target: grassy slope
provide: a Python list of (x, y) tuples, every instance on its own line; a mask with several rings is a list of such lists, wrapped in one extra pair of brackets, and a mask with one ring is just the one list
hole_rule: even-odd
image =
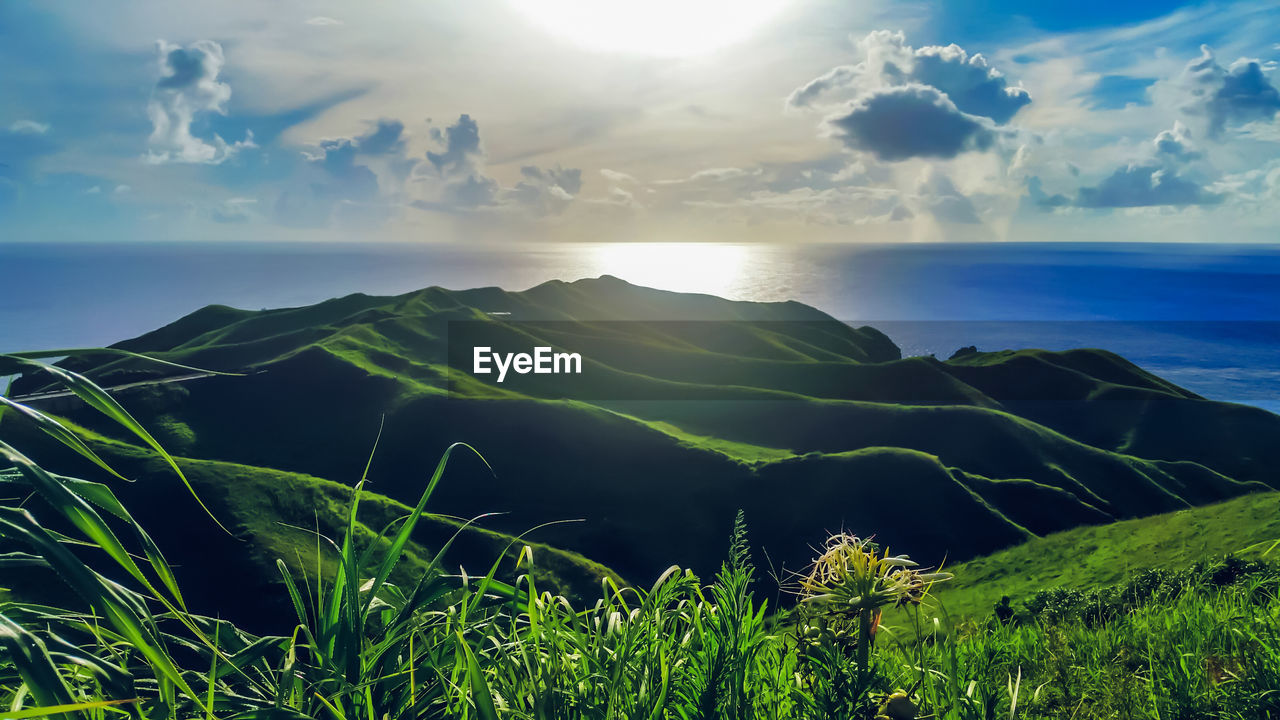
[(1260, 481), (1280, 490), (1280, 417), (1255, 407), (1209, 401), (1138, 368), (1117, 355), (1099, 349), (1053, 352), (1032, 349), (973, 354), (946, 362), (946, 372), (1016, 414), (1098, 448), (1154, 459), (1194, 461), (1242, 481)]
[[(135, 483), (110, 483), (117, 495), (176, 567), (179, 580), (196, 608), (277, 632), (292, 618), (275, 561), (284, 559), (299, 581), (315, 579), (317, 565), (332, 573), (332, 552), (319, 550), (316, 533), (331, 539), (342, 537), (352, 497), (350, 486), (307, 475), (225, 462), (178, 458), (185, 475), (215, 517), (233, 533), (233, 537), (218, 529), (199, 507), (169, 468), (150, 451), (76, 427), (98, 453)], [(392, 581), (412, 586), (437, 550), (458, 534), (444, 561), (446, 571), (483, 575), (501, 557), (501, 574), (510, 574), (521, 547), (528, 544), (534, 551), (537, 582), (543, 587), (554, 588), (576, 599), (597, 597), (601, 578), (621, 579), (611, 570), (580, 555), (539, 543), (537, 531), (527, 540), (483, 528), (485, 520), (470, 526), (459, 518), (430, 513), (421, 520)], [(376, 532), (410, 512), (409, 506), (367, 489), (362, 493), (357, 536), (367, 543)], [(37, 457), (46, 456), (51, 447), (37, 437), (20, 438)], [(87, 477), (100, 476), (78, 460), (62, 469)], [(420, 477), (416, 482), (420, 494), (428, 478)], [(53, 454), (55, 464), (68, 462), (61, 454)], [(369, 486), (377, 488), (379, 479), (371, 476)], [(447, 469), (442, 485), (452, 481)]]
[[(872, 329), (848, 327), (797, 303), (747, 303), (651, 290), (605, 278), (572, 283), (550, 282), (527, 291), (428, 289), (387, 299), (354, 294), (310, 307), (254, 312), (212, 306), (121, 346), (196, 365), (266, 370), (248, 377), (207, 379), (171, 391), (139, 391), (123, 401), (186, 455), (340, 479), (356, 477), (383, 413), (389, 430), (374, 469), (384, 494), (413, 503), (419, 477), (446, 443), (459, 439), (477, 444), (499, 471), (497, 480), (464, 466), (457, 486), (442, 489), (440, 509), (461, 515), (510, 510), (502, 529), (515, 532), (547, 520), (586, 518), (584, 525), (554, 527), (548, 537), (641, 579), (675, 561), (706, 571), (715, 566), (734, 510), (747, 507), (755, 536), (773, 552), (795, 559), (826, 530), (842, 527), (878, 536), (917, 556), (965, 558), (1067, 527), (1174, 510), (1280, 485), (1272, 469), (1280, 465), (1280, 417), (1201, 399), (1103, 351), (981, 353), (945, 363), (928, 358), (901, 359), (890, 341)], [(563, 402), (538, 398), (552, 389), (532, 384), (491, 397), (472, 384), (450, 399), (444, 391), (447, 327), (451, 319), (495, 320), (495, 310), (505, 318), (567, 321), (550, 329), (508, 328), (605, 358), (595, 384), (645, 397), (678, 394), (707, 402), (620, 401)], [(726, 326), (632, 326), (620, 342), (615, 329), (585, 320), (676, 318), (760, 321)], [(127, 379), (145, 370), (117, 360), (92, 367), (97, 377)]]
[(936, 587), (936, 596), (952, 616), (984, 620), (1003, 595), (1022, 600), (1042, 589), (1061, 586), (1083, 588), (1118, 584), (1135, 571), (1156, 568), (1182, 569), (1201, 559), (1241, 552), (1261, 544), (1262, 551), (1280, 538), (1280, 493), (1261, 493), (1201, 507), (1103, 525), (1082, 527), (1033, 539), (1012, 548), (947, 567), (956, 579)]

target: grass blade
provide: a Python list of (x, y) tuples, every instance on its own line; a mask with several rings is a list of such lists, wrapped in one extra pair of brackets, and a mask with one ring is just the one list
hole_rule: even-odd
[(231, 534), (210, 511), (174, 459), (144, 427), (108, 393), (96, 384), (83, 376), (60, 367), (10, 354), (0, 359), (15, 359), (18, 364), (45, 371), (59, 380), (65, 387), (90, 406), (129, 431), (159, 455), (174, 471), (185, 485), (188, 491), (210, 518), (225, 532)]

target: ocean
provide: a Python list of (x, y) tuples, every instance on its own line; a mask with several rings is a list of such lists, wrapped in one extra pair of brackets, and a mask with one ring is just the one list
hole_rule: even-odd
[(641, 285), (748, 300), (799, 300), (850, 323), (879, 326), (909, 355), (934, 354), (943, 358), (966, 344), (985, 350), (1028, 347), (1055, 349), (1101, 347), (1118, 352), (1141, 366), (1206, 397), (1255, 405), (1280, 413), (1280, 245), (1051, 243), (850, 245), (775, 245), (641, 243), (476, 246), (416, 244), (254, 244), (246, 243), (72, 244), (0, 243), (0, 352), (104, 345), (141, 334), (213, 303), (253, 309), (304, 305), (351, 293), (396, 294), (434, 285), (457, 289), (484, 286), (524, 289), (551, 279), (569, 280), (611, 274)]

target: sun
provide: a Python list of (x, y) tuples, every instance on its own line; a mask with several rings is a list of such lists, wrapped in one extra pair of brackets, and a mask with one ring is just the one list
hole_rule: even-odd
[(743, 39), (780, 13), (791, 0), (511, 0), (519, 10), (536, 24), (550, 33), (592, 50), (674, 57), (695, 55), (710, 52)]
[(674, 243), (612, 243), (595, 245), (585, 259), (584, 275), (589, 277), (607, 274), (619, 277), (634, 284), (678, 292), (693, 292), (732, 297), (740, 295), (747, 277), (754, 270), (747, 246), (713, 243)]

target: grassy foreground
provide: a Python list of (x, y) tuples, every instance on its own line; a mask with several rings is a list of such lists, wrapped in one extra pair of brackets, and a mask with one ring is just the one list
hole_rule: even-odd
[(955, 576), (954, 581), (938, 588), (934, 594), (954, 618), (985, 619), (1003, 595), (1026, 600), (1043, 588), (1064, 587), (1087, 588), (1120, 584), (1133, 574), (1152, 569), (1184, 569), (1204, 559), (1236, 554), (1251, 558), (1268, 551), (1280, 536), (1280, 493), (1258, 493), (1212, 505), (1100, 525), (1081, 527), (1033, 539), (1002, 551), (947, 567)]
[[(68, 584), (80, 602), (64, 608), (0, 601), (0, 717), (293, 719), (478, 718), (588, 719), (835, 718), (1280, 718), (1280, 605), (1275, 568), (1258, 563), (1224, 572), (1211, 565), (1183, 575), (1144, 576), (1105, 596), (1044, 596), (1009, 621), (954, 627), (929, 596), (936, 583), (953, 582), (858, 538), (836, 535), (808, 569), (788, 580), (797, 605), (784, 613), (756, 597), (744, 523), (739, 519), (720, 571), (707, 583), (673, 566), (647, 589), (624, 588), (606, 576), (598, 601), (582, 606), (539, 589), (534, 572), (538, 553), (521, 551), (518, 575), (509, 583), (496, 578), (496, 562), (484, 576), (450, 576), (440, 564), (449, 543), (421, 563), (407, 583), (390, 581), (453, 453), (468, 448), (451, 446), (428, 479), (417, 505), (382, 529), (376, 542), (357, 535), (362, 483), (350, 494), (345, 527), (332, 540), (316, 533), (315, 567), (290, 567), (289, 558), (280, 558), (281, 583), (297, 622), (264, 636), (189, 610), (171, 564), (108, 485), (51, 474), (1, 439), (2, 479), (31, 502), (0, 508), (0, 539), (20, 549), (0, 556), (0, 567), (43, 569)], [(0, 374), (32, 366), (46, 370), (169, 462), (173, 460), (125, 410), (84, 378), (24, 356), (0, 356)], [(4, 422), (25, 421), (112, 473), (111, 467), (58, 421), (6, 400), (0, 403)], [(197, 492), (175, 461), (171, 467), (194, 496)]]

